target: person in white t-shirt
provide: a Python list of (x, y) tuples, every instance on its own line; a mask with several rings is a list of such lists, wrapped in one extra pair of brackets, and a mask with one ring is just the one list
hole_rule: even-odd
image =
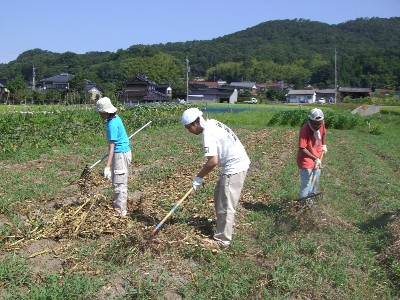
[(235, 217), (236, 209), (250, 164), (250, 160), (242, 144), (234, 132), (228, 127), (222, 123), (214, 119), (206, 120), (203, 118), (202, 113), (198, 108), (190, 108), (185, 110), (182, 116), (182, 123), (188, 131), (196, 135), (202, 135), (202, 142), (204, 149), (204, 154), (207, 160), (201, 169), (194, 178), (192, 185), (195, 191), (202, 185), (204, 177), (208, 174), (217, 166), (220, 168), (221, 172), (214, 190), (214, 203), (216, 215), (216, 231), (214, 235), (214, 240), (210, 241), (219, 248), (224, 248), (229, 246), (231, 242), (235, 223)]

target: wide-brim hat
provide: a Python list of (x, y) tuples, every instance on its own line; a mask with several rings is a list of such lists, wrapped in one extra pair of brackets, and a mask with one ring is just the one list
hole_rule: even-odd
[(112, 104), (110, 99), (107, 97), (103, 97), (98, 100), (96, 104), (96, 110), (101, 113), (115, 113), (117, 110), (117, 108)]

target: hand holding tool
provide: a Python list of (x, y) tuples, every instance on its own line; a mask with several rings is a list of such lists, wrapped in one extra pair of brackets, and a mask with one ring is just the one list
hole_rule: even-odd
[(197, 191), (197, 187), (198, 188), (202, 185), (203, 181), (203, 178), (198, 177), (196, 176), (193, 181), (192, 186), (195, 191)]
[(111, 172), (110, 167), (105, 167), (104, 170), (104, 178), (107, 180), (111, 179)]
[[(87, 165), (83, 171), (82, 171), (80, 179), (81, 178), (85, 178), (89, 174), (91, 169), (93, 168), (107, 157), (108, 157), (108, 153), (107, 153), (104, 155), (92, 165), (90, 166)], [(135, 135), (141, 131), (143, 129), (149, 125), (152, 121), (150, 121), (147, 123), (127, 138), (130, 139)]]
[(317, 172), (321, 167), (322, 159), (324, 155), (324, 152), (322, 152), (321, 157), (317, 160), (319, 160), (319, 164), (315, 166), (314, 174), (311, 180), (311, 185), (309, 193), (307, 196), (296, 199), (295, 201), (301, 201), (305, 200), (311, 202), (315, 201), (312, 199), (318, 200), (322, 200), (323, 198), (323, 194), (322, 192), (314, 193), (310, 193), (312, 192), (318, 175), (317, 176)]
[(314, 170), (319, 170), (317, 169), (321, 168), (321, 159), (318, 158), (314, 160)]

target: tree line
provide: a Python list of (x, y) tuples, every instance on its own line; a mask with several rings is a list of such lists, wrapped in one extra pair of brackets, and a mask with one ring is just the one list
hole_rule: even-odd
[(138, 73), (145, 75), (158, 83), (170, 83), (175, 94), (185, 93), (186, 85), (186, 58), (190, 61), (190, 79), (201, 77), (211, 81), (221, 79), (228, 81), (254, 81), (260, 83), (283, 81), (299, 89), (310, 84), (320, 88), (334, 88), (336, 63), (337, 77), (339, 86), (352, 87), (372, 87), (399, 90), (400, 76), (400, 17), (393, 18), (362, 18), (334, 25), (302, 19), (268, 21), (244, 30), (211, 40), (182, 42), (148, 45), (134, 45), (126, 49), (120, 49), (115, 52), (88, 52), (84, 54), (77, 54), (72, 52), (56, 53), (40, 49), (28, 50), (19, 55), (17, 59), (6, 64), (0, 64), (0, 79), (7, 79), (11, 88), (17, 90), (32, 81), (32, 65), (36, 70), (36, 81), (64, 72), (76, 75), (74, 86), (78, 88), (85, 79), (93, 82), (106, 93), (114, 95), (123, 88), (125, 80), (131, 78)]

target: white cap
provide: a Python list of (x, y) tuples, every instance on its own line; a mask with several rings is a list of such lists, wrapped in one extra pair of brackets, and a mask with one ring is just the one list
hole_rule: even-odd
[(185, 126), (193, 122), (198, 118), (203, 115), (202, 111), (201, 111), (197, 108), (190, 108), (186, 110), (185, 110), (182, 116), (182, 124)]
[(313, 121), (322, 121), (324, 119), (324, 115), (321, 109), (315, 108), (311, 110), (309, 114), (309, 119)]
[(111, 100), (107, 97), (103, 97), (98, 100), (96, 104), (96, 108), (97, 112), (104, 113), (115, 113), (117, 110), (117, 108), (112, 105)]

